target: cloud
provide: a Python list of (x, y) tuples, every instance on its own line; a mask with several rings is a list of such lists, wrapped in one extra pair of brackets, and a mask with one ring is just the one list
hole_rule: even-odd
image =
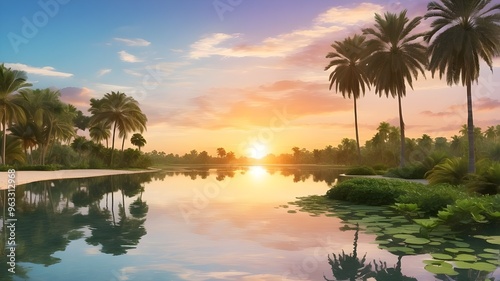
[(100, 77), (105, 75), (111, 72), (113, 70), (111, 69), (102, 69), (98, 71), (98, 76)]
[(367, 19), (373, 19), (375, 13), (380, 13), (384, 10), (382, 6), (370, 3), (362, 3), (357, 6), (353, 8), (337, 7), (332, 8), (325, 12), (319, 15), (315, 20), (316, 23), (321, 25), (328, 24), (334, 24), (351, 25), (358, 24), (362, 22), (366, 22)]
[(152, 43), (150, 42), (140, 38), (126, 39), (128, 38), (113, 38), (114, 40), (119, 42), (124, 43), (129, 46), (142, 46), (140, 47), (148, 46)]
[(123, 71), (128, 74), (134, 76), (138, 77), (142, 76), (142, 74), (136, 71), (129, 69), (124, 69)]
[(5, 66), (14, 69), (24, 71), (29, 74), (39, 75), (44, 76), (59, 77), (66, 78), (74, 76), (72, 75), (74, 74), (56, 71), (55, 68), (49, 66), (41, 67), (42, 68), (30, 66), (25, 64), (15, 63), (5, 63)]
[(117, 53), (119, 54), (121, 60), (125, 62), (135, 63), (137, 62), (141, 62), (143, 61), (139, 59), (135, 56), (123, 50)]
[(500, 109), (500, 101), (498, 100), (485, 97), (477, 100), (474, 105), (474, 108), (479, 111), (489, 111), (496, 110)]
[(90, 89), (85, 87), (81, 88), (75, 87), (67, 87), (59, 90), (61, 94), (61, 100), (66, 103), (72, 104), (80, 110), (85, 113), (90, 106), (90, 99), (94, 97), (94, 91)]
[(274, 37), (269, 37), (264, 39), (260, 42), (254, 43), (244, 42), (242, 34), (235, 34), (215, 33), (207, 35), (192, 44), (189, 53), (190, 58), (196, 59), (214, 56), (237, 57), (258, 57), (262, 58), (275, 57), (282, 57), (299, 52), (302, 49), (310, 45), (317, 40), (330, 38), (332, 34), (343, 30), (355, 24), (361, 24), (373, 21), (373, 16), (374, 12), (379, 12), (383, 10), (382, 6), (367, 3), (363, 3), (352, 8), (333, 8), (321, 14), (314, 20), (312, 25), (308, 28), (294, 30), (287, 33), (280, 34)]
[(202, 95), (189, 100), (188, 109), (169, 116), (169, 120), (165, 120), (164, 113), (161, 119), (175, 125), (189, 127), (218, 129), (227, 128), (249, 128), (267, 126), (277, 118), (295, 119), (307, 116), (314, 116), (331, 113), (337, 111), (348, 111), (352, 109), (352, 102), (328, 91), (328, 87), (323, 83), (306, 82), (298, 80), (283, 80), (275, 83), (246, 88), (214, 88)]

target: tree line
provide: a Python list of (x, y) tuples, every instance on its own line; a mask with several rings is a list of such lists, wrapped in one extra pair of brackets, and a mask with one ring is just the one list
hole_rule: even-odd
[[(408, 18), (405, 10), (399, 13), (388, 12), (383, 15), (376, 14), (374, 27), (362, 29), (361, 33), (332, 44), (333, 51), (327, 54), (326, 58), (332, 59), (324, 70), (332, 69), (329, 79), (331, 89), (335, 84), (335, 90), (345, 97), (353, 98), (356, 138), (355, 146), (358, 157), (358, 163), (362, 162), (359, 140), (357, 110), (357, 99), (364, 95), (366, 88), (373, 87), (377, 95), (398, 98), (400, 149), (399, 165), (403, 167), (407, 158), (405, 131), (401, 99), (406, 95), (407, 85), (413, 90), (413, 80), (417, 79), (420, 73), (425, 79), (425, 70), (430, 70), (433, 76), (437, 73), (440, 79), (444, 77), (448, 85), (459, 84), (466, 87), (467, 97), (467, 125), (468, 147), (467, 152), (469, 173), (475, 172), (475, 146), (471, 83), (478, 81), (480, 70), (480, 62), (484, 61), (492, 71), (493, 57), (500, 54), (500, 4), (490, 5), (492, 0), (441, 0), (428, 3), (427, 12), (423, 17)], [(423, 19), (432, 19), (429, 31), (419, 33), (415, 32)]]
[[(25, 72), (8, 68), (3, 63), (0, 67), (0, 118), (2, 126), (1, 151), (1, 165), (36, 165), (59, 164), (68, 167), (92, 167), (97, 168), (119, 166), (123, 166), (129, 163), (142, 166), (150, 164), (149, 160), (144, 158), (139, 151), (124, 151), (125, 140), (132, 134), (131, 143), (140, 149), (147, 142), (141, 134), (146, 130), (147, 117), (141, 110), (137, 101), (124, 93), (116, 92), (107, 93), (100, 99), (90, 99), (90, 116), (85, 115), (74, 106), (61, 101), (61, 93), (56, 89), (32, 89)], [(115, 144), (116, 137), (122, 140), (119, 163), (113, 159), (116, 153)], [(88, 130), (91, 140), (77, 134), (78, 130)], [(111, 147), (108, 146), (111, 137)]]

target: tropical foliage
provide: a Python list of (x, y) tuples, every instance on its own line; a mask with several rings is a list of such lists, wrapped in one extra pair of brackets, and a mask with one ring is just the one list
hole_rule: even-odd
[(475, 169), (474, 125), (473, 120), (472, 95), (472, 82), (479, 80), (480, 63), (482, 59), (492, 70), (493, 56), (500, 54), (500, 4), (488, 7), (492, 0), (442, 0), (430, 2), (427, 7), (428, 11), (424, 18), (432, 18), (431, 29), (425, 36), (426, 41), (430, 43), (428, 51), (430, 57), (429, 68), (433, 75), (438, 71), (440, 79), (445, 76), (447, 84), (451, 85), (460, 83), (467, 88), (467, 108), (468, 116), (467, 120), (468, 142), (468, 171), (472, 173)]
[(422, 17), (417, 17), (411, 20), (406, 15), (406, 10), (398, 14), (386, 13), (383, 18), (380, 14), (375, 14), (375, 19), (376, 23), (374, 28), (367, 28), (363, 30), (363, 33), (368, 36), (367, 47), (366, 51), (370, 54), (366, 60), (369, 77), (375, 88), (375, 93), (387, 96), (397, 97), (398, 101), (400, 126), (399, 125), (401, 150), (400, 155), (400, 166), (404, 166), (405, 162), (405, 130), (403, 118), (401, 99), (406, 95), (406, 87), (407, 83), (413, 89), (413, 79), (417, 79), (419, 71), (423, 76), (427, 62), (426, 47), (417, 40), (424, 34), (411, 34), (420, 22)]

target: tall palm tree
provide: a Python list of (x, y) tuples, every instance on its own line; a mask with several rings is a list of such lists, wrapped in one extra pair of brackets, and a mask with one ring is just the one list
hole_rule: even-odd
[(113, 162), (113, 155), (116, 132), (117, 128), (121, 136), (125, 136), (129, 132), (136, 131), (143, 132), (146, 128), (147, 117), (142, 112), (137, 101), (131, 97), (126, 96), (124, 93), (116, 92), (106, 93), (102, 99), (96, 100), (91, 98), (91, 107), (89, 110), (92, 114), (90, 121), (91, 126), (103, 122), (106, 124), (112, 125), (113, 129), (112, 138), (112, 149), (110, 163), (111, 166)]
[(26, 82), (28, 77), (24, 71), (13, 70), (4, 66), (4, 64), (0, 64), (0, 115), (2, 126), (3, 137), (2, 156), (2, 164), (6, 164), (6, 146), (7, 142), (6, 138), (7, 124), (15, 120), (22, 121), (25, 119), (24, 113), (20, 104), (19, 94), (18, 96), (17, 93), (26, 89), (32, 85)]
[(368, 53), (365, 52), (366, 44), (365, 37), (360, 35), (354, 35), (353, 38), (349, 37), (341, 41), (337, 41), (331, 45), (335, 51), (327, 54), (326, 58), (333, 58), (325, 68), (325, 70), (335, 67), (329, 77), (330, 84), (329, 89), (331, 89), (334, 83), (337, 92), (340, 91), (344, 97), (353, 98), (354, 102), (354, 108), (355, 128), (357, 148), (358, 158), (359, 163), (361, 160), (361, 154), (360, 150), (358, 126), (357, 109), (357, 99), (359, 99), (361, 94), (365, 95), (365, 85), (369, 88), (369, 83), (364, 62)]
[(371, 81), (375, 87), (375, 92), (381, 96), (384, 94), (387, 96), (397, 97), (399, 110), (401, 146), (400, 159), (400, 166), (404, 166), (405, 158), (405, 134), (401, 100), (406, 94), (406, 87), (407, 83), (413, 90), (413, 78), (417, 79), (420, 71), (425, 78), (424, 70), (427, 64), (427, 56), (425, 46), (417, 41), (423, 34), (411, 34), (414, 29), (421, 23), (421, 17), (417, 17), (411, 20), (406, 16), (406, 9), (398, 14), (391, 13), (387, 12), (383, 17), (377, 13), (375, 16), (376, 23), (374, 28), (363, 29), (363, 33), (368, 36), (367, 46), (367, 50), (371, 55), (366, 60), (368, 70), (367, 71)]
[(492, 71), (492, 58), (500, 53), (500, 3), (488, 8), (492, 0), (441, 0), (430, 2), (427, 6), (427, 12), (424, 19), (435, 18), (431, 24), (431, 30), (425, 35), (425, 39), (429, 44), (428, 53), (430, 57), (429, 68), (434, 76), (437, 71), (441, 79), (445, 74), (448, 85), (459, 84), (466, 86), (467, 94), (467, 108), (468, 116), (467, 120), (468, 138), (468, 171), (471, 173), (475, 172), (475, 157), (474, 130), (471, 83), (478, 80), (480, 71), (480, 61), (484, 60)]
[[(37, 127), (32, 121), (24, 123), (19, 123), (12, 126), (9, 129), (14, 137), (16, 137), (22, 141), (22, 146), (24, 150), (27, 159), (29, 159), (30, 164), (34, 163), (33, 162), (32, 157), (32, 150), (37, 144), (37, 139), (39, 139)], [(30, 153), (28, 158), (28, 150), (30, 148)]]

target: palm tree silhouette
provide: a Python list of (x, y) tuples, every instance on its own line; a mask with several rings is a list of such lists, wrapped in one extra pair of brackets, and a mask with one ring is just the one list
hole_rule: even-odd
[(329, 52), (325, 58), (332, 58), (331, 62), (325, 68), (325, 70), (335, 67), (329, 77), (330, 83), (330, 91), (334, 83), (336, 91), (340, 91), (344, 97), (353, 98), (354, 102), (354, 106), (355, 128), (357, 148), (358, 158), (358, 162), (361, 162), (361, 154), (360, 150), (358, 126), (357, 109), (357, 99), (359, 99), (361, 94), (365, 95), (365, 84), (369, 89), (369, 81), (366, 72), (364, 61), (368, 54), (364, 50), (366, 46), (365, 36), (355, 35), (353, 37), (349, 37), (341, 41), (337, 41), (331, 45), (334, 48), (335, 52)]
[(375, 87), (375, 92), (381, 96), (383, 94), (398, 98), (401, 143), (400, 162), (400, 167), (404, 166), (405, 158), (405, 133), (401, 101), (401, 98), (406, 95), (406, 83), (413, 89), (412, 83), (414, 77), (416, 80), (420, 71), (425, 77), (424, 70), (427, 63), (426, 47), (415, 41), (424, 35), (422, 34), (409, 35), (420, 23), (422, 17), (416, 17), (410, 21), (406, 15), (406, 9), (399, 14), (387, 13), (383, 17), (378, 14), (375, 15), (375, 28), (369, 28), (363, 29), (363, 33), (371, 38), (367, 41), (367, 52), (372, 53), (366, 60), (370, 80)]
[(431, 24), (431, 30), (425, 35), (425, 39), (429, 44), (428, 53), (430, 57), (429, 68), (434, 76), (437, 71), (441, 79), (445, 74), (447, 84), (451, 85), (460, 83), (467, 88), (467, 108), (468, 116), (467, 120), (468, 140), (468, 171), (471, 173), (475, 172), (475, 156), (473, 110), (472, 105), (472, 82), (478, 80), (480, 71), (480, 60), (484, 60), (492, 70), (492, 58), (500, 53), (500, 13), (494, 11), (500, 11), (500, 4), (487, 8), (492, 0), (442, 0), (430, 2), (427, 6), (427, 13), (424, 18), (435, 18)]

